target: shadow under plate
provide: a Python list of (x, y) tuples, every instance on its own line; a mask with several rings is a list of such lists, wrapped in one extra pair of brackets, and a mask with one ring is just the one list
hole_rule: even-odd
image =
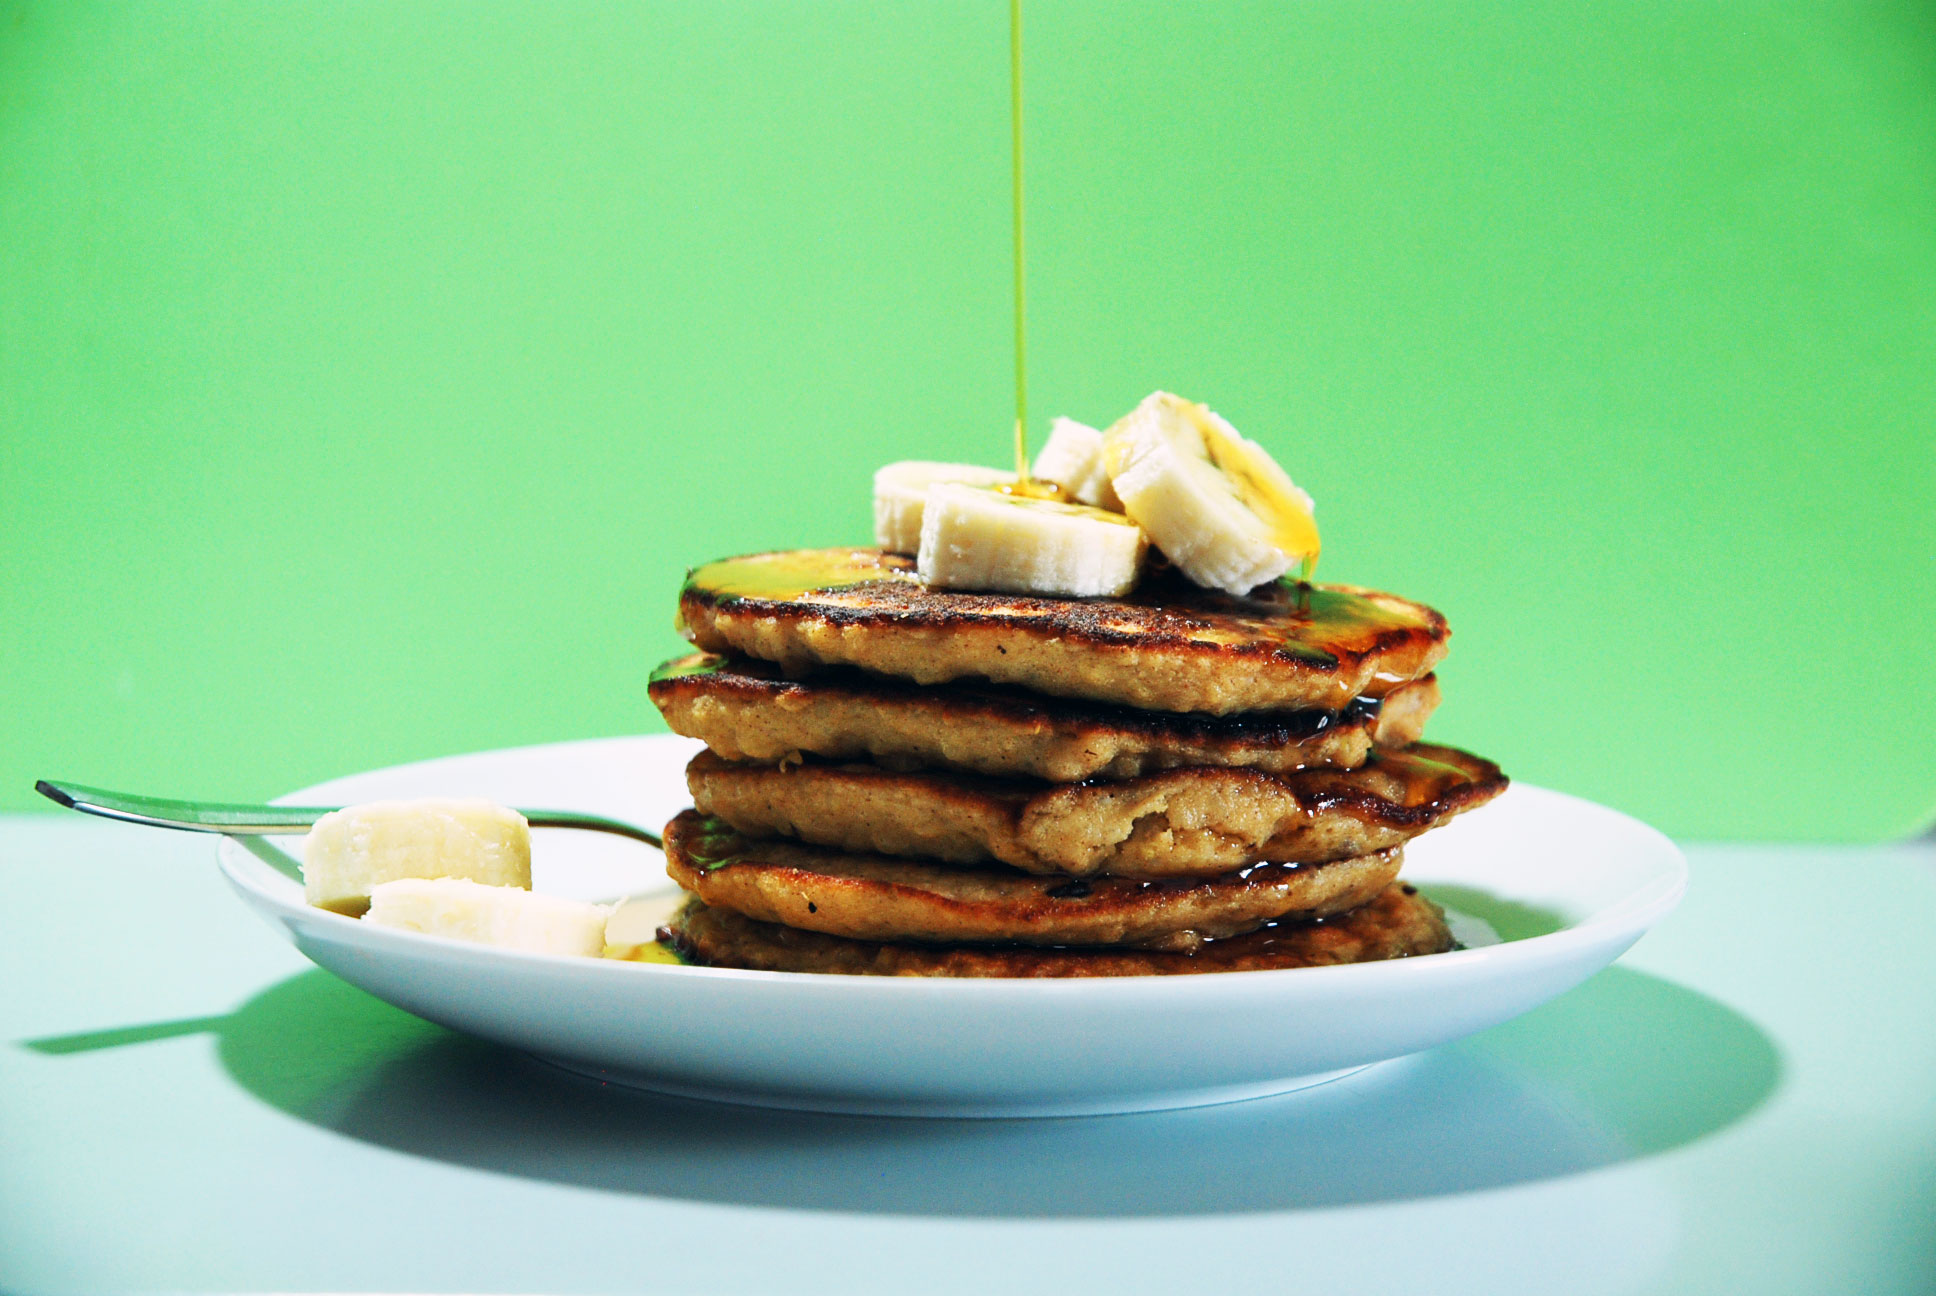
[(305, 1121), (381, 1147), (504, 1174), (653, 1197), (827, 1211), (991, 1217), (1138, 1217), (1281, 1210), (1431, 1197), (1564, 1176), (1678, 1147), (1741, 1120), (1776, 1088), (1781, 1068), (1774, 1046), (1750, 1021), (1710, 998), (1640, 972), (1613, 967), (1551, 1004), (1473, 1038), (1297, 1093), (1218, 1107), (1117, 1117), (1022, 1120), (913, 1120), (801, 1114), (666, 1098), (586, 1080), (419, 1020), (317, 970), (275, 984), (228, 1016), (31, 1042), (40, 1053), (66, 1054), (213, 1029), (225, 1069), (251, 1094)]

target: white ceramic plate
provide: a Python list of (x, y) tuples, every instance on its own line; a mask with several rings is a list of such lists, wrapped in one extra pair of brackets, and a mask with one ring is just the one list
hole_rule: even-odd
[[(800, 975), (521, 954), (373, 926), (304, 905), (299, 885), (232, 841), (221, 842), (220, 865), (239, 894), (316, 963), (405, 1011), (602, 1078), (673, 1094), (797, 1109), (915, 1115), (1001, 1116), (1104, 1113), (1200, 1105), (1283, 1092), (1480, 1031), (1554, 998), (1614, 960), (1680, 899), (1687, 876), (1681, 853), (1659, 832), (1606, 808), (1549, 791), (1516, 785), (1501, 799), (1410, 846), (1405, 876), (1453, 910), (1491, 918), (1504, 934), (1545, 928), (1545, 933), (1435, 956), (1345, 967), (1099, 980), (961, 980)], [(284, 798), (290, 804), (335, 804), (388, 797), (476, 794), (520, 806), (587, 810), (654, 826), (687, 804), (682, 768), (698, 744), (667, 736), (572, 743), (448, 758), (343, 778)], [(672, 888), (656, 850), (588, 833), (538, 832), (534, 845), (534, 889), (590, 900)]]

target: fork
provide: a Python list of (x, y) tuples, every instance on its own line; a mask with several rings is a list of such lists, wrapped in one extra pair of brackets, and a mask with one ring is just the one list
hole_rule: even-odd
[[(141, 825), (242, 837), (302, 833), (324, 815), (341, 807), (298, 807), (175, 800), (112, 791), (45, 779), (36, 781), (35, 790), (64, 807), (92, 815)], [(663, 849), (661, 836), (631, 823), (582, 812), (544, 809), (522, 809), (518, 810), (532, 828), (559, 828), (600, 832), (626, 837)]]

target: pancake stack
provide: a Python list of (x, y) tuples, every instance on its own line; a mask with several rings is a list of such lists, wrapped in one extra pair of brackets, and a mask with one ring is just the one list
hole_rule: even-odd
[(1432, 669), (1445, 653), (1447, 625), (1434, 610), (1375, 591), (1283, 581), (1231, 596), (1156, 571), (1127, 597), (1077, 600), (935, 589), (920, 582), (909, 556), (864, 549), (797, 551), (724, 560), (693, 571), (680, 596), (680, 629), (701, 650), (655, 671), (649, 693), (674, 730), (707, 743), (686, 772), (694, 806), (666, 827), (668, 871), (690, 897), (660, 937), (691, 963), (782, 971), (949, 976), (1078, 976), (1187, 973), (1357, 962), (1444, 951), (1453, 945), (1439, 909), (1398, 878), (1405, 842), (1504, 790), (1499, 768), (1471, 754), (1417, 741), (1439, 697)]

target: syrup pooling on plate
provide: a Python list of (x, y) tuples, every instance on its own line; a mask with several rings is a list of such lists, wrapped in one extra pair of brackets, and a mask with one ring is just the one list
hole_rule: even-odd
[[(1093, 622), (1128, 635), (1160, 634), (1207, 644), (1232, 645), (1261, 642), (1282, 653), (1324, 666), (1361, 656), (1390, 639), (1441, 634), (1443, 628), (1425, 613), (1386, 605), (1347, 589), (1280, 580), (1237, 597), (1199, 588), (1173, 575), (1153, 577), (1124, 598), (1075, 600)], [(687, 577), (681, 598), (717, 606), (753, 603), (823, 605), (833, 609), (860, 601), (885, 622), (907, 615), (990, 612), (1009, 618), (1042, 618), (1066, 613), (1073, 601), (1006, 595), (980, 595), (928, 590), (920, 581), (908, 556), (867, 549), (826, 549), (776, 552), (721, 560), (697, 568)], [(1388, 687), (1410, 676), (1380, 680)], [(866, 600), (848, 597), (864, 589)]]

